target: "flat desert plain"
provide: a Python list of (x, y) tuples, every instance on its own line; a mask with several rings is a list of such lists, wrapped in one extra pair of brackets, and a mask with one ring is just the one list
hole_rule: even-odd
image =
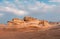
[(0, 30), (0, 39), (60, 39), (60, 26), (55, 26), (53, 27), (49, 28), (51, 29), (42, 30), (44, 29), (32, 28), (26, 28), (15, 30)]

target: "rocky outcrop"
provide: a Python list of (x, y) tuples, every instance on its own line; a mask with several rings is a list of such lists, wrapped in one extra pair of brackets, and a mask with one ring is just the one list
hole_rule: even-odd
[(27, 16), (26, 17), (25, 16), (23, 20), (22, 20), (18, 18), (13, 18), (10, 22), (9, 20), (7, 24), (9, 28), (12, 27), (13, 27), (16, 28), (14, 27), (19, 28), (31, 26), (38, 26), (36, 27), (41, 26), (49, 26), (50, 24), (49, 25), (48, 21), (43, 20), (39, 20), (35, 18)]
[(42, 21), (44, 22), (43, 25), (44, 26), (50, 26), (50, 25), (48, 21)]
[(10, 29), (10, 27), (16, 28), (14, 27), (19, 28), (24, 27), (26, 25), (25, 21), (18, 18), (13, 18), (12, 21), (8, 21), (7, 25)]
[(28, 23), (29, 24), (37, 24), (37, 25), (43, 20), (38, 20), (37, 18), (33, 18), (33, 17), (26, 16), (25, 18), (24, 16), (24, 21)]
[(37, 20), (37, 19), (29, 16), (25, 16), (24, 19), (24, 21), (30, 21)]

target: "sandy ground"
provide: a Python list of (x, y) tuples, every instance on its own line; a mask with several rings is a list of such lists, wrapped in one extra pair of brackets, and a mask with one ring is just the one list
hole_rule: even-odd
[(21, 30), (23, 31), (10, 31), (6, 30), (4, 31), (0, 31), (0, 39), (60, 39), (60, 26), (56, 26), (54, 27), (49, 28), (51, 29), (46, 30), (42, 31), (44, 30), (39, 30), (38, 32), (38, 29), (25, 29), (27, 30), (23, 29)]

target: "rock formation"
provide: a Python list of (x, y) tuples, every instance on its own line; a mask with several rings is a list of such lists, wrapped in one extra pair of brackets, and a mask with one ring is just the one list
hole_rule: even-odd
[(19, 28), (24, 27), (26, 23), (25, 22), (25, 21), (18, 18), (13, 18), (12, 21), (8, 21), (7, 25), (9, 26), (7, 27), (14, 27)]
[(25, 16), (24, 19), (24, 21), (28, 21), (37, 20), (37, 19), (29, 16)]
[(9, 28), (12, 27), (13, 27), (16, 28), (14, 27), (19, 28), (31, 26), (38, 26), (36, 27), (41, 26), (49, 26), (50, 24), (49, 25), (48, 21), (43, 20), (39, 20), (35, 18), (27, 16), (26, 17), (25, 16), (23, 20), (22, 20), (18, 18), (13, 18), (10, 22), (9, 20), (7, 24)]
[(24, 21), (28, 23), (29, 24), (37, 24), (37, 25), (43, 20), (38, 20), (37, 18), (33, 18), (33, 17), (26, 16), (25, 18), (24, 16)]

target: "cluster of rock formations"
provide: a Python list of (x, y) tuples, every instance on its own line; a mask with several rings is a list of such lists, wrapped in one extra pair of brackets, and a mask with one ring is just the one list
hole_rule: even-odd
[(50, 26), (49, 22), (44, 20), (39, 20), (35, 18), (27, 16), (26, 17), (25, 16), (23, 20), (18, 18), (15, 18), (10, 21), (8, 21), (7, 26), (7, 27), (12, 28), (10, 27), (21, 28), (31, 26), (38, 26), (36, 27), (45, 26)]
[(42, 27), (47, 26), (51, 26), (51, 25), (48, 21), (44, 20), (39, 20), (36, 18), (31, 17), (29, 16), (25, 16), (27, 17), (22, 18), (24, 19), (14, 18), (10, 21), (8, 21), (6, 26), (3, 25), (3, 26), (0, 25), (1, 28), (4, 28), (2, 27), (7, 28), (22, 28), (32, 26), (39, 27), (44, 26)]

